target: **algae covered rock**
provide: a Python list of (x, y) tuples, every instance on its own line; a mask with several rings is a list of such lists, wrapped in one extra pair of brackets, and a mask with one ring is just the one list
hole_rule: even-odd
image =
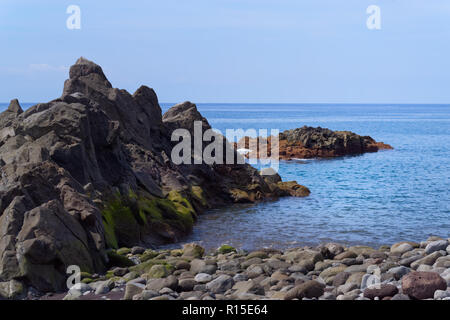
[(169, 275), (169, 268), (165, 265), (153, 265), (150, 269), (147, 274), (147, 277), (152, 278), (163, 278)]
[(195, 243), (188, 243), (183, 246), (183, 257), (193, 258), (193, 259), (197, 258), (201, 258), (204, 254), (205, 252), (204, 248), (199, 245)]
[(109, 261), (108, 265), (112, 267), (112, 266), (117, 267), (130, 267), (136, 265), (131, 260), (124, 256), (119, 254), (112, 250), (108, 250), (107, 254)]
[(147, 250), (139, 257), (141, 262), (144, 262), (154, 258), (157, 256), (158, 256), (158, 252), (150, 250)]
[(236, 252), (237, 250), (233, 247), (229, 245), (225, 244), (221, 246), (217, 249), (218, 253), (223, 254), (231, 253), (232, 252)]
[(169, 273), (169, 274), (173, 271), (174, 267), (173, 265), (169, 263), (165, 260), (155, 259), (150, 259), (140, 264), (130, 267), (129, 270), (138, 274), (141, 275), (149, 273), (153, 266), (158, 265), (163, 265), (167, 269), (167, 273)]
[(121, 249), (117, 249), (116, 252), (117, 254), (121, 255), (125, 255), (130, 253), (131, 251), (131, 249), (129, 248), (119, 248)]

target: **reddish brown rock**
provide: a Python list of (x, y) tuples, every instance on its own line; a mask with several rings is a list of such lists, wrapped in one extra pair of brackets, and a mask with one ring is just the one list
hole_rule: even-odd
[(364, 297), (371, 299), (375, 299), (373, 298), (378, 297), (382, 299), (386, 297), (393, 297), (396, 293), (397, 295), (398, 291), (397, 287), (391, 284), (381, 284), (380, 286), (370, 287), (365, 289), (364, 292)]
[[(279, 158), (283, 160), (317, 158), (328, 158), (349, 155), (353, 155), (382, 150), (393, 149), (391, 146), (382, 142), (378, 142), (368, 136), (361, 136), (349, 131), (334, 131), (324, 128), (316, 128), (304, 126), (304, 127), (285, 131), (280, 133), (278, 144), (272, 137), (264, 138), (260, 137), (256, 138), (245, 137), (238, 142), (236, 149), (244, 148), (252, 150), (246, 156), (250, 158), (262, 158), (271, 157), (273, 150), (279, 149)], [(259, 151), (259, 143), (264, 144), (264, 149)]]
[(435, 290), (446, 290), (447, 286), (446, 282), (438, 273), (432, 272), (411, 272), (402, 278), (402, 287), (403, 293), (408, 295), (412, 298), (417, 299), (422, 299), (433, 298)]

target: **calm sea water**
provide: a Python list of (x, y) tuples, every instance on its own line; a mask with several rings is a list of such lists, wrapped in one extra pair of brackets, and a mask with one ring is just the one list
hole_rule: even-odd
[[(268, 247), (282, 248), (304, 245), (313, 245), (328, 241), (335, 241), (348, 244), (364, 244), (377, 246), (403, 240), (421, 241), (432, 235), (450, 237), (450, 105), (299, 105), (225, 104), (199, 104), (198, 108), (214, 128), (224, 131), (228, 129), (277, 129), (282, 130), (300, 127), (304, 125), (325, 127), (334, 130), (350, 130), (362, 135), (370, 135), (376, 140), (391, 144), (395, 150), (327, 160), (289, 161), (280, 163), (280, 174), (284, 180), (295, 180), (311, 189), (311, 195), (306, 198), (284, 198), (271, 202), (265, 202), (254, 205), (238, 205), (209, 211), (202, 215), (190, 236), (181, 241), (186, 242), (197, 241), (209, 249), (217, 247), (225, 243), (245, 249)], [(170, 104), (162, 104), (163, 111), (169, 108)], [(6, 105), (0, 103), (0, 110)]]
[(311, 195), (306, 198), (285, 198), (272, 202), (265, 202), (254, 205), (237, 205), (230, 208), (211, 210), (200, 217), (192, 235), (182, 241), (198, 241), (208, 248), (215, 248), (224, 243), (247, 249), (266, 247), (283, 248), (293, 246), (318, 244), (327, 241), (336, 241), (348, 244), (364, 244), (376, 246), (403, 240), (421, 241), (431, 235), (450, 236), (450, 106), (428, 105), (303, 105), (199, 104), (198, 108), (214, 128), (224, 131), (228, 128), (278, 129), (282, 130), (300, 127), (304, 125), (325, 127), (334, 130), (350, 130), (362, 135), (369, 135), (378, 141), (383, 141), (392, 145), (395, 150), (327, 160), (293, 161), (280, 163), (280, 173), (284, 180), (295, 180), (311, 189)]

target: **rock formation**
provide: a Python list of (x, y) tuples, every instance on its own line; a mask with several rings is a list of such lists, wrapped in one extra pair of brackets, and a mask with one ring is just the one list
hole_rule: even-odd
[[(279, 151), (279, 158), (283, 160), (318, 158), (328, 158), (349, 155), (355, 155), (370, 152), (376, 152), (383, 149), (393, 149), (391, 146), (382, 142), (377, 142), (372, 138), (368, 136), (361, 136), (349, 131), (333, 131), (329, 129), (319, 127), (315, 128), (305, 126), (300, 128), (288, 130), (280, 133), (278, 144), (270, 136), (266, 139), (261, 137), (256, 138), (259, 140), (246, 137), (239, 141), (238, 145), (244, 145), (245, 148), (256, 149), (250, 147), (253, 143), (255, 146), (259, 143), (267, 143), (267, 155), (270, 156), (273, 148), (278, 147)], [(259, 150), (253, 150), (247, 155), (250, 157), (255, 157), (259, 158), (265, 156), (263, 152), (260, 156)]]
[(172, 148), (171, 133), (176, 127), (191, 130), (193, 121), (200, 120), (205, 128), (211, 127), (192, 104), (187, 102), (173, 107), (163, 117), (155, 91), (143, 85), (132, 95), (126, 91), (113, 88), (99, 66), (81, 57), (70, 69), (70, 77), (65, 83), (62, 97), (49, 102), (38, 104), (23, 112), (17, 100), (13, 100), (7, 111), (0, 114), (0, 264), (0, 287), (20, 287), (19, 283), (44, 291), (56, 291), (65, 289), (66, 269), (69, 265), (79, 265), (84, 272), (102, 272), (110, 262), (109, 248), (138, 245), (149, 246), (175, 240), (189, 232), (198, 214), (207, 208), (234, 202), (250, 202), (271, 197), (290, 195), (307, 195), (307, 189), (293, 182), (286, 184), (273, 177), (265, 179), (248, 164), (224, 165), (175, 165), (170, 158)]

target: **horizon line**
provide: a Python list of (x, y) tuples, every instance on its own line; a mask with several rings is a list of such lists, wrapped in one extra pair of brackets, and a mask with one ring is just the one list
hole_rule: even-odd
[[(207, 104), (212, 105), (238, 104), (245, 105), (368, 105), (377, 106), (395, 105), (399, 106), (404, 105), (433, 105), (450, 106), (450, 102), (429, 103), (423, 102), (414, 102), (410, 103), (406, 102), (384, 102), (380, 103), (362, 102), (298, 102), (196, 102), (189, 100), (185, 100), (180, 102), (158, 102), (161, 106), (162, 104), (167, 105), (174, 105), (182, 103), (188, 101), (197, 105), (203, 105)], [(33, 104), (46, 103), (44, 102), (22, 102), (19, 100), (19, 104)], [(0, 102), (0, 104), (8, 104), (11, 102), (5, 101)]]

